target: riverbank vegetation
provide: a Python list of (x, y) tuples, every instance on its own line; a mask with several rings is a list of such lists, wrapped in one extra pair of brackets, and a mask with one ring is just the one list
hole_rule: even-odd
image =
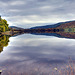
[(1, 18), (1, 15), (0, 18), (0, 33), (3, 32), (5, 32), (9, 30), (9, 26), (8, 28), (9, 25), (6, 20)]

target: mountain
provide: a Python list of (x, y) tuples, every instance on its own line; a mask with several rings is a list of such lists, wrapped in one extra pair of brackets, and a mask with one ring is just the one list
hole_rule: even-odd
[(51, 28), (55, 28), (60, 27), (61, 28), (66, 27), (71, 25), (71, 26), (75, 25), (75, 21), (68, 21), (66, 22), (62, 22), (55, 24), (42, 26), (38, 26), (30, 28), (31, 29), (40, 29), (38, 28), (44, 29)]
[(18, 30), (22, 30), (23, 28), (18, 27), (14, 26), (9, 26), (9, 28)]
[[(33, 31), (38, 30), (38, 32), (34, 33), (31, 34), (40, 35), (52, 36), (61, 37), (59, 38), (64, 38), (75, 39), (75, 21), (66, 21), (68, 22), (63, 22), (51, 25), (42, 26), (32, 27), (31, 29), (35, 30)], [(43, 31), (44, 31), (44, 32), (43, 33)]]
[(18, 33), (28, 33), (38, 35), (43, 35), (50, 36), (54, 36), (62, 38), (68, 38), (75, 39), (75, 21), (68, 21), (66, 22), (61, 22), (56, 24), (50, 25), (41, 26), (33, 27), (29, 29), (24, 29), (19, 27), (11, 26), (10, 28), (15, 31), (18, 30), (16, 31), (21, 31)]

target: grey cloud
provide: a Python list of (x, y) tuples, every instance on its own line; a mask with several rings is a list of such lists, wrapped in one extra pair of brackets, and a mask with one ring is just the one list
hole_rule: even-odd
[[(41, 15), (41, 14), (44, 14), (44, 15), (46, 14), (47, 16), (49, 15), (49, 12), (51, 14), (55, 12), (60, 12), (60, 11), (63, 12), (63, 10), (65, 11), (65, 9), (62, 10), (59, 9), (64, 8), (64, 7), (62, 7), (63, 1), (60, 1), (58, 0), (60, 2), (52, 1), (52, 0), (47, 0), (47, 1), (44, 0), (44, 1), (41, 2), (40, 0), (36, 0), (36, 1), (25, 1), (26, 3), (25, 5), (22, 5), (21, 6), (16, 4), (15, 6), (10, 5), (13, 1), (10, 1), (8, 6), (7, 9), (10, 9), (8, 10), (8, 13), (12, 13), (12, 15), (15, 15), (15, 14), (22, 15), (23, 16), (23, 15), (33, 15), (33, 14), (36, 14), (36, 15)], [(52, 10), (50, 8), (43, 9), (41, 7), (51, 6)], [(20, 10), (17, 12), (16, 11), (10, 11), (10, 10)], [(14, 12), (15, 14), (13, 14)], [(65, 7), (66, 8), (66, 6)], [(27, 13), (29, 13), (27, 14)], [(50, 2), (51, 1), (51, 2)], [(62, 4), (61, 4), (62, 3)], [(47, 14), (46, 13), (47, 13)], [(48, 15), (47, 14), (48, 14)]]
[[(75, 19), (74, 16), (75, 18), (74, 12), (75, 12), (74, 8), (75, 10), (74, 4), (75, 6), (75, 1), (73, 0), (69, 1), (71, 0), (21, 0), (23, 1), (19, 0), (14, 1), (16, 0), (0, 0), (1, 6), (3, 7), (0, 7), (1, 8), (0, 11), (2, 12), (0, 12), (3, 16), (8, 17), (10, 17), (11, 20), (11, 17), (15, 16), (14, 20), (16, 17), (17, 16), (21, 16), (19, 17), (29, 20), (33, 21), (32, 20), (34, 21), (36, 20), (33, 20), (33, 16), (30, 20), (30, 17), (28, 18), (25, 16), (31, 16), (35, 15), (39, 17), (35, 19), (38, 21), (42, 20), (43, 21), (48, 19), (48, 21), (49, 19), (51, 24), (51, 19), (54, 19), (52, 18), (56, 19), (57, 18), (59, 22), (62, 21), (71, 20)], [(19, 18), (15, 19), (18, 20), (19, 20)], [(56, 20), (55, 22), (57, 22)], [(24, 16), (26, 17), (23, 17)], [(47, 24), (47, 21), (46, 22)]]

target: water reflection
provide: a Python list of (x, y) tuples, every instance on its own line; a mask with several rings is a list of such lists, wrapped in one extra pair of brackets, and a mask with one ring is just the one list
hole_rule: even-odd
[(38, 35), (44, 35), (49, 36), (53, 36), (61, 38), (64, 38), (75, 39), (75, 28), (66, 28), (64, 29), (26, 29), (25, 28), (24, 33), (28, 33)]
[(9, 39), (9, 35), (0, 35), (0, 52), (4, 51), (3, 50), (3, 46), (4, 47), (8, 46)]
[[(49, 32), (43, 32), (41, 29), (41, 32), (35, 31), (35, 33), (31, 31), (28, 32), (28, 33), (26, 31), (25, 34), (26, 36), (26, 33), (29, 34), (38, 35), (50, 36), (59, 37), (57, 38), (62, 38), (75, 39), (75, 33), (74, 32), (70, 32), (64, 31), (65, 32), (61, 31), (62, 32), (58, 31), (52, 32), (47, 31)], [(22, 35), (22, 33), (15, 33), (17, 34), (9, 35), (0, 35), (0, 52), (4, 51), (3, 50), (3, 46), (4, 47), (8, 46), (9, 38), (9, 37), (13, 37), (11, 36), (15, 37), (19, 35)], [(23, 42), (18, 41), (21, 43)], [(24, 32), (23, 33), (24, 35)], [(25, 38), (26, 38), (27, 37), (25, 37)], [(32, 45), (33, 45), (33, 44), (32, 43)], [(35, 45), (36, 45), (36, 44), (35, 43)]]
[[(7, 72), (9, 71), (18, 72), (19, 70), (19, 73), (23, 73), (21, 72), (25, 73), (23, 75), (27, 73), (29, 75), (31, 75), (31, 73), (34, 72), (32, 75), (41, 75), (41, 71), (42, 73), (42, 75), (49, 75), (49, 74), (53, 75), (50, 73), (55, 67), (60, 68), (61, 66), (65, 66), (64, 64), (68, 62), (68, 59), (70, 55), (74, 61), (75, 59), (75, 41), (74, 39), (70, 40), (72, 39), (65, 39), (54, 37), (49, 37), (52, 36), (57, 36), (52, 33), (51, 34), (49, 33), (34, 33), (38, 35), (26, 34), (16, 37), (15, 36), (10, 38), (10, 42), (8, 46), (9, 38), (10, 36), (3, 35), (2, 34), (1, 39), (4, 40), (4, 45), (3, 43), (2, 47), (9, 46), (5, 48), (4, 49), (4, 50), (2, 54), (0, 54), (0, 67), (3, 67), (0, 69), (5, 68), (6, 68)], [(46, 35), (49, 34), (49, 36), (44, 36), (45, 35)], [(57, 73), (53, 74), (56, 75), (56, 74)], [(13, 74), (16, 75), (18, 74)], [(42, 34), (43, 36), (41, 36)], [(5, 40), (4, 38), (5, 36)], [(7, 41), (7, 45), (6, 43)], [(36, 74), (37, 73), (39, 74)]]
[(50, 36), (54, 36), (60, 38), (66, 38), (71, 39), (75, 39), (75, 32), (59, 32), (61, 31), (57, 32), (51, 32), (47, 31), (49, 32), (45, 32), (41, 33), (43, 32), (37, 33), (32, 33), (30, 34), (41, 35)]

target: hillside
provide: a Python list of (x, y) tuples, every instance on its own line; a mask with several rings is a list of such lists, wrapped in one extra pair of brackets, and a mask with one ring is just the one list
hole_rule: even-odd
[(9, 26), (9, 28), (18, 30), (22, 30), (23, 28), (18, 27), (14, 26)]
[(41, 29), (54, 28), (64, 28), (75, 27), (75, 21), (69, 21), (65, 22), (61, 22), (56, 24), (51, 25), (39, 26), (33, 27), (30, 29), (37, 29), (41, 28)]

